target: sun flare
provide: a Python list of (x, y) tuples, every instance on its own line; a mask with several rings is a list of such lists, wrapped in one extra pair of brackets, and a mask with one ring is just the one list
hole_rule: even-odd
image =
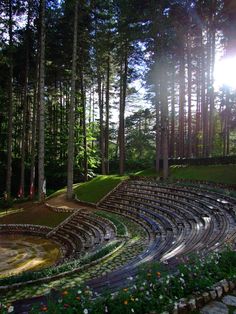
[(216, 62), (215, 67), (214, 76), (215, 82), (215, 86), (218, 87), (227, 86), (231, 88), (236, 89), (236, 55), (235, 57), (227, 58), (223, 58), (220, 60)]

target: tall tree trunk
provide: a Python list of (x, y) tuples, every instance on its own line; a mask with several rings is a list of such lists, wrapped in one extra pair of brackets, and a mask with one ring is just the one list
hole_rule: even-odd
[(170, 155), (171, 157), (175, 157), (175, 68), (173, 64), (172, 80), (171, 81), (171, 124), (170, 141)]
[(84, 180), (87, 181), (88, 179), (88, 167), (87, 148), (87, 142), (86, 123), (86, 104), (84, 87), (83, 70), (83, 68), (81, 68), (81, 95), (82, 113), (83, 113), (82, 118), (83, 139), (84, 158), (83, 162), (84, 174)]
[(156, 91), (156, 94), (154, 99), (155, 103), (156, 124), (155, 137), (155, 141), (156, 145), (155, 146), (155, 150), (156, 154), (155, 155), (155, 167), (156, 173), (159, 173), (160, 169), (160, 148), (161, 144), (160, 137), (160, 111), (159, 96), (159, 92)]
[[(36, 120), (37, 122), (36, 116), (36, 112), (37, 94), (37, 80), (36, 82), (34, 91), (33, 108), (32, 125), (32, 129), (31, 148), (31, 157), (30, 176), (30, 198), (33, 199), (35, 195), (35, 157), (36, 139)], [(37, 76), (38, 78), (38, 75)]]
[(108, 53), (107, 62), (107, 71), (106, 90), (106, 117), (105, 136), (105, 170), (106, 174), (109, 174), (109, 123), (110, 105), (110, 56)]
[(73, 39), (72, 67), (71, 88), (71, 90), (68, 121), (69, 125), (68, 148), (68, 156), (67, 179), (67, 198), (72, 200), (73, 196), (73, 183), (74, 173), (73, 169), (74, 165), (74, 137), (75, 131), (74, 132), (75, 123), (75, 88), (76, 80), (77, 52), (77, 48), (78, 26), (78, 7), (79, 1), (77, 0), (75, 2), (74, 22)]
[(127, 43), (124, 49), (124, 57), (123, 61), (124, 63), (121, 67), (121, 82), (120, 103), (120, 108), (119, 127), (119, 173), (120, 175), (124, 175), (125, 165), (125, 112), (126, 96), (127, 82), (128, 62), (127, 47)]
[(8, 33), (9, 37), (9, 77), (8, 98), (8, 127), (7, 148), (7, 163), (6, 184), (6, 188), (7, 198), (9, 199), (11, 196), (11, 187), (12, 167), (12, 142), (13, 138), (12, 134), (13, 130), (13, 121), (12, 123), (13, 117), (13, 88), (12, 84), (13, 78), (13, 58), (12, 54), (13, 44), (13, 31), (12, 10), (12, 0), (8, 0), (9, 8), (8, 6), (9, 24)]
[(215, 56), (215, 30), (212, 30), (211, 35), (211, 51), (210, 76), (210, 89), (209, 93), (210, 95), (209, 99), (210, 103), (209, 122), (209, 153), (211, 156), (213, 151), (214, 133), (214, 119), (215, 101), (214, 82), (214, 76)]
[[(92, 102), (92, 134), (94, 137), (95, 125), (95, 92), (93, 87)], [(92, 140), (92, 149), (94, 149), (94, 140)]]
[(26, 46), (25, 61), (26, 59), (25, 68), (25, 77), (24, 81), (23, 98), (23, 121), (22, 132), (21, 153), (21, 164), (20, 183), (20, 197), (24, 197), (25, 193), (25, 163), (26, 143), (26, 119), (27, 111), (28, 91), (28, 85), (29, 65), (29, 36), (30, 16), (30, 1), (28, 1), (28, 15), (27, 19), (26, 40)]
[(45, 109), (44, 90), (45, 78), (45, 0), (41, 0), (40, 3), (40, 41), (40, 51), (39, 74), (39, 135), (38, 146), (39, 144), (38, 153), (38, 197), (40, 202), (44, 201), (45, 196), (44, 183), (45, 178), (44, 169), (45, 146), (45, 135), (44, 131), (45, 123), (45, 119), (44, 115)]
[(201, 49), (202, 53), (201, 58), (201, 101), (202, 123), (203, 139), (203, 156), (206, 157), (208, 156), (208, 104), (206, 100), (206, 71), (205, 48), (203, 43), (203, 39), (202, 37), (201, 44)]
[(161, 119), (162, 139), (162, 147), (163, 167), (163, 179), (167, 179), (169, 174), (168, 153), (168, 108), (167, 87), (167, 80), (166, 69), (167, 65), (166, 60), (164, 56), (162, 56), (162, 61), (161, 59), (162, 65), (161, 64), (160, 92), (161, 112)]
[(187, 46), (188, 44), (187, 51), (187, 55), (188, 73), (188, 145), (188, 157), (191, 157), (192, 155), (192, 66), (191, 61), (192, 63), (191, 52), (191, 38), (189, 34), (187, 41)]
[(225, 129), (226, 135), (226, 155), (229, 155), (230, 151), (230, 120), (231, 116), (230, 99), (230, 93), (228, 88), (227, 87), (226, 94), (226, 127), (225, 125), (226, 131)]
[(98, 96), (99, 114), (100, 133), (99, 145), (100, 143), (100, 148), (101, 166), (101, 173), (104, 174), (105, 174), (105, 160), (104, 155), (105, 157), (104, 150), (104, 121), (103, 116), (104, 112), (103, 103), (102, 82), (100, 70), (100, 66), (98, 66)]
[(180, 60), (179, 79), (179, 155), (180, 157), (184, 157), (184, 125), (185, 115), (184, 111), (185, 103), (185, 68), (184, 51), (184, 47), (182, 47), (182, 50)]
[(196, 81), (197, 79), (196, 85), (197, 83), (196, 90), (196, 112), (196, 117), (195, 136), (195, 156), (198, 157), (200, 156), (200, 150), (199, 145), (200, 147), (200, 141), (199, 137), (200, 133), (201, 113), (201, 104), (200, 106), (201, 100), (201, 90), (200, 81), (201, 83), (200, 76), (201, 71), (200, 68), (200, 61), (197, 66), (196, 75)]

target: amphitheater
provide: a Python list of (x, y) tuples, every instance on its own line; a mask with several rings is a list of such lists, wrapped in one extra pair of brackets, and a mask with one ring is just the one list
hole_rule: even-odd
[[(27, 265), (27, 256), (35, 256), (37, 261), (40, 257), (47, 260), (46, 267), (59, 269), (63, 265), (73, 263), (74, 267), (45, 277), (22, 281), (15, 280), (13, 284), (7, 285), (0, 282), (0, 291), (7, 295), (9, 290), (22, 288), (28, 284), (35, 285), (39, 283), (50, 283), (50, 287), (57, 287), (62, 285), (57, 279), (63, 278), (63, 285), (74, 285), (83, 281), (98, 292), (105, 288), (113, 290), (128, 285), (130, 281), (135, 275), (139, 266), (150, 261), (159, 261), (173, 269), (179, 261), (185, 261), (191, 253), (199, 252), (205, 254), (211, 251), (221, 250), (227, 243), (234, 243), (236, 235), (236, 200), (226, 194), (218, 194), (211, 185), (199, 184), (186, 185), (174, 183), (166, 183), (154, 180), (142, 180), (138, 178), (124, 181), (93, 207), (75, 208), (70, 208), (71, 215), (55, 228), (31, 225), (0, 225), (0, 231), (1, 235), (25, 237), (36, 237), (43, 242), (43, 246), (50, 247), (53, 253), (48, 257), (36, 246), (30, 244), (30, 238), (25, 242), (27, 247), (25, 251), (19, 243), (19, 239), (14, 242), (15, 247), (19, 247), (16, 256), (11, 252), (5, 253), (10, 263), (16, 268), (15, 264), (19, 254)], [(49, 204), (46, 206), (55, 211), (64, 211), (63, 207), (54, 207)], [(39, 269), (40, 265), (35, 262), (30, 270)], [(2, 250), (8, 245), (2, 243)], [(20, 271), (26, 270), (20, 267)]]

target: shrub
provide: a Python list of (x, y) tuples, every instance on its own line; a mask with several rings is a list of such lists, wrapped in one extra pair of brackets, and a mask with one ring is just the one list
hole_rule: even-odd
[(0, 199), (0, 209), (4, 209), (11, 208), (13, 204), (13, 200), (12, 199), (8, 200)]

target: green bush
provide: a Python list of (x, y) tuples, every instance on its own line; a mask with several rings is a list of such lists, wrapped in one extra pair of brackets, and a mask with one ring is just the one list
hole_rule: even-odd
[(161, 265), (156, 263), (150, 264), (140, 270), (136, 281), (129, 277), (131, 285), (128, 287), (124, 287), (115, 293), (106, 292), (99, 296), (87, 287), (79, 287), (61, 292), (60, 297), (56, 300), (49, 300), (48, 304), (34, 308), (32, 313), (40, 313), (43, 311), (50, 313), (64, 313), (65, 309), (69, 313), (83, 314), (86, 313), (94, 314), (107, 313), (115, 314), (126, 313), (146, 313), (158, 310), (158, 312), (167, 311), (171, 311), (179, 299), (189, 297), (193, 294), (211, 289), (211, 286), (218, 281), (225, 278), (234, 278), (236, 274), (236, 252), (227, 249), (221, 253), (213, 253), (206, 257), (199, 256), (191, 257), (188, 264), (180, 264), (176, 273), (169, 273)]
[(13, 200), (12, 199), (8, 200), (0, 199), (0, 209), (6, 209), (11, 208), (13, 204)]

